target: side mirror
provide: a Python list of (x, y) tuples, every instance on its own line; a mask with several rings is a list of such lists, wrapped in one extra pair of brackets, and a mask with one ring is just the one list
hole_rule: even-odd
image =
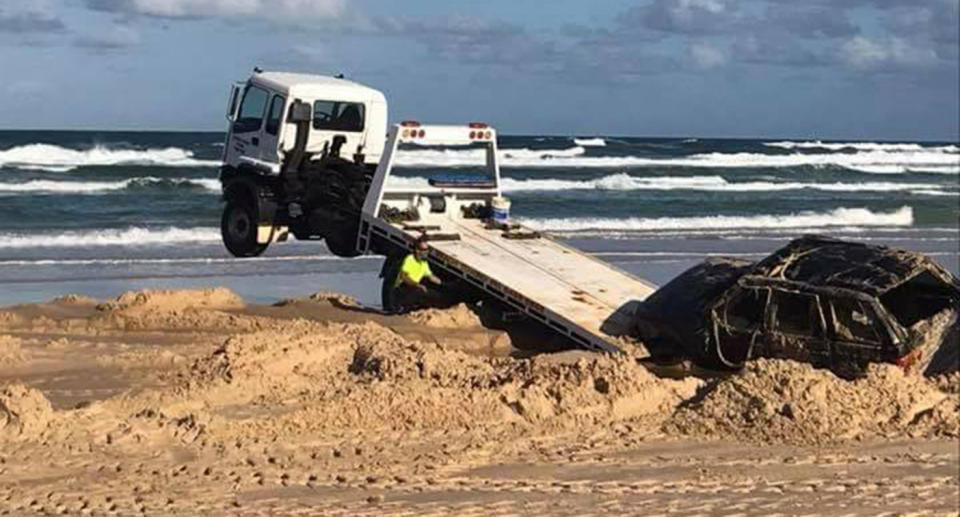
[(238, 83), (231, 86), (231, 91), (228, 102), (226, 117), (230, 122), (235, 122), (239, 102), (242, 83)]
[(309, 123), (312, 119), (312, 106), (308, 103), (297, 100), (291, 104), (289, 116), (287, 118), (287, 122), (296, 124), (304, 122)]

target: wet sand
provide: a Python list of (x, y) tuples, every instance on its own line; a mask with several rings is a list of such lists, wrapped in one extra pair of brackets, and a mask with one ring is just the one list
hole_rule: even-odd
[(850, 383), (804, 365), (785, 361), (756, 361), (742, 374), (721, 378), (660, 379), (632, 357), (610, 357), (570, 349), (532, 355), (534, 335), (490, 329), (466, 306), (388, 317), (358, 307), (346, 296), (322, 294), (269, 306), (248, 304), (227, 289), (129, 293), (107, 302), (70, 295), (48, 303), (0, 308), (0, 498), (0, 513), (250, 515), (314, 513), (354, 515), (683, 514), (956, 514), (958, 510), (958, 420), (960, 375), (923, 379), (890, 366), (872, 367), (866, 379)]

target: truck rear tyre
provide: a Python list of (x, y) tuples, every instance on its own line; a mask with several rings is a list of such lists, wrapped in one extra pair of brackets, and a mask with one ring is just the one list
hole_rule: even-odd
[(257, 257), (265, 251), (268, 244), (257, 244), (257, 216), (256, 209), (249, 203), (239, 200), (229, 200), (224, 208), (221, 220), (221, 231), (223, 242), (230, 253), (237, 257)]
[(357, 240), (359, 229), (356, 225), (350, 225), (348, 224), (325, 235), (325, 241), (330, 252), (339, 257), (346, 258), (356, 257), (362, 254), (357, 250)]

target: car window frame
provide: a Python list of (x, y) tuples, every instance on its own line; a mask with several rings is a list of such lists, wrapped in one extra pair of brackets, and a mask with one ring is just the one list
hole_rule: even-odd
[[(895, 336), (891, 334), (890, 329), (873, 303), (856, 298), (842, 298), (832, 297), (829, 299), (830, 315), (830, 331), (834, 339), (862, 344), (875, 345), (883, 346), (889, 344), (894, 341)], [(877, 339), (876, 341), (867, 341), (856, 336), (851, 332), (852, 338), (848, 338), (840, 334), (837, 329), (837, 319), (834, 301), (851, 302), (858, 304), (859, 308), (867, 317), (871, 319), (871, 327)]]
[[(745, 286), (737, 286), (735, 290), (725, 301), (723, 305), (723, 324), (727, 329), (740, 332), (751, 333), (764, 329), (766, 317), (767, 309), (769, 305), (771, 289), (763, 287)], [(755, 328), (744, 328), (733, 325), (729, 322), (728, 315), (728, 310), (737, 297), (749, 291), (758, 292), (761, 305), (756, 324)]]
[[(825, 337), (827, 332), (822, 305), (818, 294), (808, 292), (771, 288), (766, 309), (765, 321), (766, 331), (794, 337), (817, 339), (821, 339)], [(812, 301), (818, 317), (815, 322), (812, 313), (808, 312), (808, 318), (811, 325), (810, 329), (811, 333), (804, 334), (787, 331), (782, 330), (778, 324), (774, 309), (779, 307), (776, 298), (779, 294), (802, 296), (809, 297)]]

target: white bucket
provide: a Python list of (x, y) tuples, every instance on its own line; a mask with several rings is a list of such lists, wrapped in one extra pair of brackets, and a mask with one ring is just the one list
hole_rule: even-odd
[(497, 224), (508, 224), (509, 220), (509, 215), (511, 203), (507, 198), (498, 196), (493, 198), (491, 202), (492, 214), (493, 222)]

